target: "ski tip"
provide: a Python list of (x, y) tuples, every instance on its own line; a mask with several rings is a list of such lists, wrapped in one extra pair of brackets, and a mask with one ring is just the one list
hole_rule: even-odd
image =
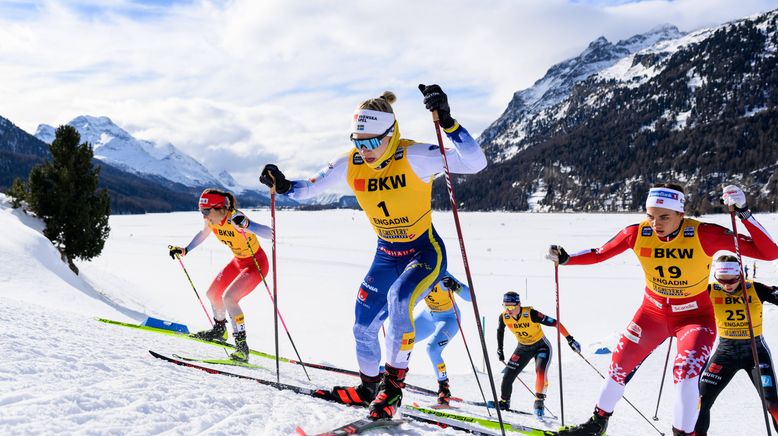
[(295, 434), (296, 434), (299, 436), (307, 436), (307, 434), (301, 427), (297, 426), (295, 430)]

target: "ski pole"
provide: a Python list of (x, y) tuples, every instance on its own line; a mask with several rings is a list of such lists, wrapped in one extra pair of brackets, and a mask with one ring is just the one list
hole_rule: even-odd
[[(201, 298), (198, 293), (194, 284), (183, 263), (179, 254), (175, 254), (176, 259), (177, 259), (189, 282), (203, 310), (211, 326), (213, 326), (213, 321), (210, 315), (204, 305)], [(171, 244), (168, 247), (170, 251), (174, 248)]]
[[(624, 396), (622, 398), (651, 426), (661, 435), (664, 436), (665, 433), (661, 431), (641, 412), (637, 408), (637, 407)], [(587, 359), (580, 353), (576, 353), (603, 379), (606, 377)]]
[[(448, 291), (449, 297), (453, 303), (453, 307), (460, 334), (462, 338), (473, 372), (474, 376), (477, 382), (478, 387), (485, 405), (488, 404), (484, 394), (479, 377), (478, 377), (476, 369), (463, 331), (460, 319), (458, 312), (458, 308), (454, 300), (454, 296), (450, 289)], [(488, 405), (486, 408), (488, 416), (491, 417), (491, 414)]]
[[(213, 327), (213, 321), (211, 316), (208, 312), (203, 303), (201, 298), (198, 293), (194, 284), (186, 268), (185, 267), (179, 254), (175, 254), (176, 259), (177, 259), (189, 282), (211, 326)], [(223, 349), (229, 358), (229, 353), (226, 348)], [(174, 248), (173, 246), (169, 245), (169, 250)]]
[[(432, 111), (432, 116), (444, 169), (445, 178), (460, 247), (469, 288), (471, 291), (472, 303), (479, 334), (483, 354), (487, 364), (486, 366), (495, 405), (497, 405), (498, 401), (496, 389), (485, 341), (484, 333), (478, 320), (480, 319), (480, 314), (478, 308), (476, 295), (472, 281), (471, 273), (469, 268), (463, 236), (458, 214), (457, 204), (455, 198), (441, 133), (440, 128), (439, 117), (437, 111)], [(501, 412), (499, 407), (496, 409), (502, 435), (505, 436), (505, 425), (503, 421)], [(426, 86), (419, 84), (420, 91), (424, 90)]]
[(655, 421), (658, 421), (658, 410), (660, 403), (664, 383), (666, 375), (666, 372), (672, 347), (673, 337), (671, 336), (668, 344), (668, 348), (665, 362), (661, 380), (659, 390), (656, 408), (654, 416), (651, 418)]
[[(277, 304), (277, 281), (276, 258), (276, 236), (275, 213), (275, 187), (271, 188), (271, 219), (272, 241), (272, 273), (274, 286), (273, 287), (273, 301), (275, 317), (274, 318), (274, 334), (277, 374), (277, 381), (280, 381), (279, 345), (278, 332), (278, 320), (279, 314)], [(298, 354), (298, 358), (302, 361), (302, 360)]]
[[(266, 290), (274, 305), (276, 316), (281, 321), (282, 325), (286, 332), (289, 340), (306, 375), (309, 381), (311, 380), (303, 360), (300, 355), (294, 342), (287, 326), (279, 310), (278, 311), (276, 300), (270, 290), (265, 277), (262, 273), (261, 268), (255, 257), (255, 255), (244, 230), (239, 231), (243, 235), (248, 247), (255, 265), (265, 286)], [(280, 371), (277, 366), (277, 378), (280, 378)], [(276, 351), (276, 357), (278, 363), (278, 354)]]
[(753, 379), (755, 374), (758, 377), (754, 380), (759, 392), (768, 436), (772, 436), (765, 395), (762, 383), (762, 375), (754, 333), (747, 292), (745, 279), (743, 275), (743, 268), (742, 259), (739, 250), (738, 232), (735, 217), (734, 206), (729, 206), (735, 252), (738, 260), (740, 271), (740, 283), (749, 331), (751, 348), (754, 365), (754, 370), (751, 375)]
[(559, 279), (559, 266), (558, 262), (554, 262), (555, 283), (556, 295), (556, 306), (557, 328), (557, 349), (559, 354), (558, 359), (559, 377), (560, 395), (561, 423), (564, 427), (564, 404), (562, 366), (562, 362), (561, 334), (560, 327), (561, 325), (560, 314)]

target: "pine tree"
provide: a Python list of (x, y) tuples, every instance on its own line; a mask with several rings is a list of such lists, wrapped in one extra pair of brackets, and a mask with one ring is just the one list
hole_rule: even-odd
[(89, 143), (80, 143), (80, 136), (73, 126), (63, 125), (56, 130), (56, 136), (50, 147), (52, 159), (33, 168), (29, 176), (27, 200), (31, 210), (43, 220), (46, 226), (43, 234), (56, 245), (74, 272), (78, 272), (72, 261), (77, 258), (87, 260), (100, 255), (110, 230), (108, 220), (110, 213), (110, 200), (105, 188), (97, 192), (100, 168), (92, 166), (93, 150)]
[(19, 208), (26, 199), (28, 194), (24, 182), (18, 177), (14, 179), (12, 184), (6, 193), (11, 199), (11, 206), (14, 208)]

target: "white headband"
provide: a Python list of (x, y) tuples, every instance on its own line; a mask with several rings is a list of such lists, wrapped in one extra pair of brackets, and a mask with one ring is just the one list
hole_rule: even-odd
[(678, 191), (666, 188), (650, 188), (646, 202), (646, 210), (650, 207), (655, 207), (664, 208), (679, 212), (684, 212), (684, 207), (685, 199), (684, 194)]
[(736, 262), (715, 262), (713, 266), (714, 273), (714, 277), (723, 275), (727, 275), (736, 276), (740, 275), (741, 270), (740, 268), (740, 264)]
[(393, 113), (390, 113), (365, 109), (357, 109), (354, 114), (351, 129), (352, 133), (379, 135), (383, 134), (395, 123), (395, 117)]

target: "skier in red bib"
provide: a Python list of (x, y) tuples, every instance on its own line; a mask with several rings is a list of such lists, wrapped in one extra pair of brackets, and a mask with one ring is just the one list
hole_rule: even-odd
[(239, 305), (239, 301), (255, 289), (268, 272), (268, 263), (266, 255), (259, 243), (257, 236), (267, 239), (272, 238), (272, 230), (268, 227), (249, 220), (244, 213), (238, 210), (237, 200), (232, 193), (216, 189), (210, 188), (203, 191), (199, 200), (199, 209), (203, 216), (204, 227), (186, 247), (170, 246), (170, 255), (174, 260), (176, 256), (184, 256), (200, 244), (212, 233), (233, 252), (234, 257), (215, 278), (207, 292), (207, 296), (212, 305), (214, 325), (212, 329), (195, 333), (194, 337), (211, 341), (223, 341), (227, 340), (226, 315), (229, 313), (233, 329), (236, 351), (229, 356), (236, 360), (247, 362), (249, 358), (249, 348), (247, 344), (243, 310)]
[[(605, 261), (627, 250), (633, 251), (643, 267), (646, 283), (643, 303), (622, 335), (613, 354), (609, 370), (591, 419), (584, 424), (559, 430), (559, 435), (603, 435), (617, 402), (622, 398), (628, 376), (658, 345), (671, 335), (677, 339), (677, 353), (674, 360), (673, 375), (676, 388), (673, 427), (673, 435), (692, 435), (698, 415), (699, 380), (705, 363), (712, 352), (716, 327), (713, 307), (706, 291), (712, 257), (719, 250), (734, 250), (733, 233), (722, 226), (697, 221), (684, 216), (684, 193), (682, 187), (672, 184), (659, 184), (650, 189), (646, 203), (646, 219), (640, 223), (626, 227), (602, 247), (570, 255), (560, 246), (552, 244), (547, 257), (561, 265), (588, 265)], [(745, 256), (766, 260), (778, 259), (778, 246), (763, 227), (753, 217), (746, 204), (746, 196), (739, 187), (731, 185), (724, 188), (722, 203), (733, 207), (751, 236), (738, 235), (740, 251)]]

